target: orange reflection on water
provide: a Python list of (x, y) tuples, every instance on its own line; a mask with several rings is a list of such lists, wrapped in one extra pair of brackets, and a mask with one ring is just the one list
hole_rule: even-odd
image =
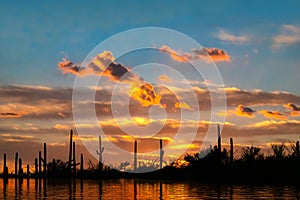
[(200, 184), (199, 182), (181, 181), (140, 180), (128, 179), (91, 180), (60, 179), (15, 179), (11, 178), (6, 180), (0, 178), (0, 199), (209, 199), (249, 199), (264, 198), (269, 199), (281, 197), (282, 198), (300, 199), (300, 192), (298, 187), (289, 185), (285, 186), (260, 185), (256, 186), (238, 185), (232, 185)]

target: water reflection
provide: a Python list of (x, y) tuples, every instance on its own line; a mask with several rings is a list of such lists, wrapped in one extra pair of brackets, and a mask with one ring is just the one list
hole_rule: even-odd
[(172, 199), (208, 199), (206, 198), (219, 199), (264, 198), (268, 199), (277, 198), (285, 198), (300, 199), (300, 188), (292, 185), (278, 186), (263, 185), (263, 186), (229, 185), (207, 185), (194, 182), (166, 181), (135, 180), (131, 179), (92, 180), (77, 180), (73, 179), (69, 180), (65, 179), (15, 179), (2, 179), (0, 182), (0, 199), (42, 199), (51, 198), (60, 199), (114, 199)]

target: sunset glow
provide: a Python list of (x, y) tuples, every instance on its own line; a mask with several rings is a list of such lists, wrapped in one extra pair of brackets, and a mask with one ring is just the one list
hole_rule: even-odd
[[(292, 143), (300, 139), (300, 110), (299, 63), (300, 27), (298, 6), (288, 5), (286, 11), (278, 16), (281, 6), (266, 4), (267, 8), (272, 7), (274, 11), (267, 14), (263, 8), (249, 1), (249, 6), (239, 3), (232, 9), (222, 8), (228, 6), (206, 2), (212, 7), (202, 6), (195, 2), (188, 4), (177, 4), (161, 3), (162, 10), (158, 11), (156, 6), (146, 2), (130, 6), (125, 3), (115, 6), (106, 6), (110, 2), (88, 2), (89, 6), (84, 7), (76, 2), (71, 7), (67, 2), (45, 6), (38, 3), (19, 6), (6, 2), (2, 10), (1, 56), (0, 91), (0, 160), (7, 153), (9, 165), (13, 161), (15, 152), (19, 152), (25, 163), (32, 165), (44, 142), (49, 146), (49, 157), (67, 159), (69, 132), (73, 130), (77, 149), (76, 157), (80, 160), (80, 153), (84, 153), (86, 163), (89, 159), (97, 163), (98, 156), (93, 148), (98, 148), (98, 136), (103, 135), (102, 141), (104, 149), (103, 160), (114, 166), (126, 161), (132, 166), (134, 141), (138, 141), (138, 151), (157, 156), (162, 138), (166, 158), (171, 160), (181, 156), (188, 152), (199, 152), (209, 129), (213, 135), (217, 136), (217, 125), (221, 126), (222, 141), (227, 149), (229, 142), (229, 138), (233, 137), (237, 155), (241, 155), (242, 147), (253, 145), (262, 147), (264, 152), (269, 152), (271, 143)], [(146, 26), (172, 30), (192, 39), (191, 43), (179, 40), (167, 34), (151, 34), (146, 31), (144, 35), (134, 35), (134, 40), (125, 39), (120, 42), (116, 39), (109, 43), (109, 38), (136, 28), (140, 28)], [(116, 152), (112, 145), (131, 153), (127, 157)], [(150, 45), (140, 49), (135, 46), (140, 41), (148, 41)], [(75, 105), (74, 89), (76, 85), (79, 98)], [(83, 114), (78, 118), (74, 113), (74, 109)], [(134, 50), (124, 53), (122, 51), (132, 46)], [(218, 141), (207, 137), (210, 141), (214, 145)], [(201, 65), (199, 74), (195, 64)], [(96, 80), (97, 84), (91, 84), (90, 80)], [(219, 106), (223, 101), (227, 108)], [(118, 8), (126, 8), (121, 13)], [(225, 94), (225, 102), (220, 96)], [(223, 78), (219, 82), (216, 77)], [(187, 138), (193, 138), (192, 142)]]

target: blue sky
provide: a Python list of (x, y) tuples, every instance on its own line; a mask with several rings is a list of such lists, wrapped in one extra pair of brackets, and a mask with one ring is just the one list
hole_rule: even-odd
[[(224, 77), (225, 84), (238, 86), (245, 89), (256, 88), (267, 90), (282, 90), (299, 93), (297, 82), (300, 61), (299, 56), (299, 43), (282, 47), (274, 52), (272, 48), (272, 38), (280, 33), (282, 26), (286, 24), (299, 25), (299, 2), (291, 1), (284, 3), (277, 2), (273, 3), (256, 1), (201, 2), (196, 1), (180, 2), (169, 1), (165, 2), (154, 1), (142, 3), (141, 2), (133, 3), (109, 1), (110, 2), (87, 1), (83, 2), (79, 1), (53, 1), (46, 3), (33, 1), (19, 2), (3, 1), (0, 10), (1, 20), (0, 46), (1, 84), (9, 84), (14, 83), (44, 85), (69, 85), (73, 79), (69, 77), (62, 77), (56, 68), (58, 62), (64, 55), (68, 55), (70, 59), (80, 62), (98, 43), (115, 34), (128, 29), (147, 26), (165, 27), (179, 31), (193, 38), (204, 46), (222, 48), (232, 55), (234, 62), (227, 64), (220, 64), (220, 69)], [(235, 35), (245, 35), (252, 39), (246, 44), (233, 44), (220, 41), (216, 36), (221, 29)], [(256, 56), (252, 49), (256, 49), (260, 52)], [(245, 54), (249, 57), (246, 62)]]

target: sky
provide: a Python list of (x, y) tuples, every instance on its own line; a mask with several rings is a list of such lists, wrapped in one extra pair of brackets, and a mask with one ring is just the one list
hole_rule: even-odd
[[(81, 82), (90, 78), (103, 76), (102, 82), (97, 85), (95, 100), (87, 103), (95, 107), (98, 125), (106, 135), (103, 140), (105, 161), (115, 166), (126, 160), (132, 163), (132, 155), (117, 153), (109, 146), (109, 142), (127, 151), (132, 151), (134, 139), (139, 141), (141, 152), (157, 150), (158, 139), (163, 138), (166, 152), (166, 160), (171, 161), (178, 157), (189, 147), (189, 152), (198, 152), (209, 126), (214, 127), (218, 124), (223, 126), (222, 134), (223, 144), (226, 148), (230, 137), (234, 138), (238, 156), (243, 146), (252, 145), (263, 147), (267, 155), (270, 144), (276, 142), (292, 143), (299, 139), (300, 125), (300, 89), (298, 85), (300, 65), (300, 18), (298, 1), (278, 2), (245, 1), (208, 2), (190, 1), (186, 2), (174, 1), (129, 2), (123, 1), (51, 1), (46, 2), (28, 1), (2, 1), (0, 9), (0, 131), (0, 159), (5, 151), (9, 160), (13, 160), (14, 152), (19, 151), (25, 162), (32, 164), (44, 142), (48, 145), (50, 158), (67, 159), (68, 140), (69, 128), (80, 130), (79, 134), (75, 131), (78, 154), (84, 152), (86, 160), (90, 159), (95, 161), (99, 127), (92, 123), (87, 113), (79, 124), (73, 119), (72, 104), (72, 93), (75, 80)], [(139, 50), (116, 58), (117, 52), (111, 49), (122, 49), (127, 43), (121, 43), (116, 46), (99, 51), (86, 63), (82, 62), (97, 45), (116, 34), (132, 29), (143, 27), (158, 27), (170, 29), (183, 33), (202, 46), (194, 49), (160, 43), (154, 45), (156, 50)], [(215, 83), (211, 80), (195, 77), (190, 62), (199, 62), (208, 66), (217, 66), (224, 84)], [(226, 108), (212, 113), (210, 95), (217, 95), (226, 93)], [(131, 116), (120, 114), (114, 117), (112, 105), (113, 86), (118, 85), (116, 109), (129, 108)], [(188, 135), (194, 131), (197, 135), (191, 146), (187, 138), (174, 139), (178, 129)], [(156, 63), (167, 65), (184, 75), (184, 79), (158, 64), (149, 65), (139, 68), (143, 63)], [(81, 97), (87, 96), (96, 89), (91, 85), (84, 90), (77, 90)], [(212, 116), (225, 117), (225, 121), (211, 121)], [(192, 101), (190, 91), (197, 97), (196, 102)], [(131, 98), (126, 106), (122, 100)], [(139, 35), (136, 41), (145, 38)], [(142, 155), (140, 159), (146, 159), (147, 155)], [(132, 135), (123, 135), (130, 131)], [(119, 75), (125, 75), (122, 79)]]

